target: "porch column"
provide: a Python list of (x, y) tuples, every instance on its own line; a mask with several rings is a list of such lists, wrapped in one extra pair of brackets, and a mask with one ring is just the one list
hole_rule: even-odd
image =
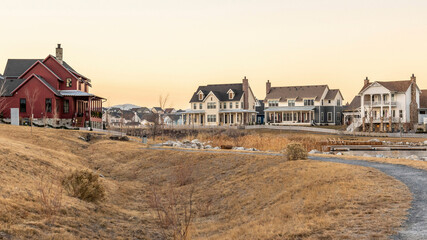
[(381, 96), (381, 101), (380, 102), (381, 106), (380, 110), (381, 108), (380, 112), (381, 110), (380, 117), (384, 117), (383, 110), (384, 100), (383, 102), (384, 96), (383, 94), (379, 95)]
[(273, 123), (276, 123), (276, 112), (273, 112)]
[(389, 94), (389, 100), (390, 98), (389, 105), (389, 117), (392, 118), (393, 117), (392, 114), (392, 104), (391, 91)]
[(302, 113), (302, 111), (300, 111), (300, 119), (299, 117), (301, 124), (303, 122)]
[(294, 122), (294, 115), (292, 110), (291, 113), (292, 117), (291, 115), (291, 121)]

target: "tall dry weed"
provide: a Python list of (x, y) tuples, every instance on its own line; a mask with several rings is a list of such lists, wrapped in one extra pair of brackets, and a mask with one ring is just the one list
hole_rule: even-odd
[(47, 218), (49, 222), (53, 224), (55, 220), (55, 218), (59, 213), (61, 209), (62, 205), (62, 199), (63, 189), (60, 183), (59, 178), (57, 173), (55, 172), (53, 180), (48, 179), (45, 175), (41, 175), (38, 190), (39, 196), (38, 194), (38, 199), (41, 207), (41, 211), (43, 215)]

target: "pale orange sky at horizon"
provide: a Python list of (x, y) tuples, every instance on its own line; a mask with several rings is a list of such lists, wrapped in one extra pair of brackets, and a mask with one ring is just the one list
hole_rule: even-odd
[(258, 99), (265, 98), (265, 81), (270, 80), (273, 86), (328, 84), (330, 88), (339, 88), (343, 94), (346, 102), (350, 102), (360, 89), (366, 76), (372, 81), (409, 79), (412, 73), (416, 74), (418, 86), (427, 90), (427, 1), (421, 0), (405, 1), (398, 0), (378, 1), (315, 0), (287, 1), (222, 0), (212, 1), (195, 0), (181, 1), (147, 1), (135, 0), (113, 1), (76, 0), (66, 2), (50, 0), (1, 1), (0, 73), (2, 74), (8, 58), (43, 58), (50, 54), (54, 54), (57, 43), (61, 43), (64, 49), (64, 60), (93, 82), (92, 92), (109, 100), (105, 106), (127, 103), (150, 107), (158, 105), (158, 96), (170, 93), (170, 106), (177, 108), (189, 108), (189, 100), (199, 85), (223, 83), (239, 83), (245, 75)]

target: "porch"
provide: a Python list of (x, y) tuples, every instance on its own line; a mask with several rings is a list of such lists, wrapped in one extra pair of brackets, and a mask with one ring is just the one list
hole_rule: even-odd
[(274, 107), (266, 109), (265, 112), (266, 119), (265, 122), (266, 124), (281, 125), (311, 125), (315, 118), (315, 106), (301, 106), (299, 107)]

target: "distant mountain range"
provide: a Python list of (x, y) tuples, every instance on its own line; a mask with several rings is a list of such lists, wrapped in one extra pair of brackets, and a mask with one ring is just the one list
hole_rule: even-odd
[(129, 110), (133, 108), (139, 108), (141, 107), (133, 104), (120, 104), (122, 105), (117, 105), (110, 107), (113, 108), (117, 108), (125, 110)]

